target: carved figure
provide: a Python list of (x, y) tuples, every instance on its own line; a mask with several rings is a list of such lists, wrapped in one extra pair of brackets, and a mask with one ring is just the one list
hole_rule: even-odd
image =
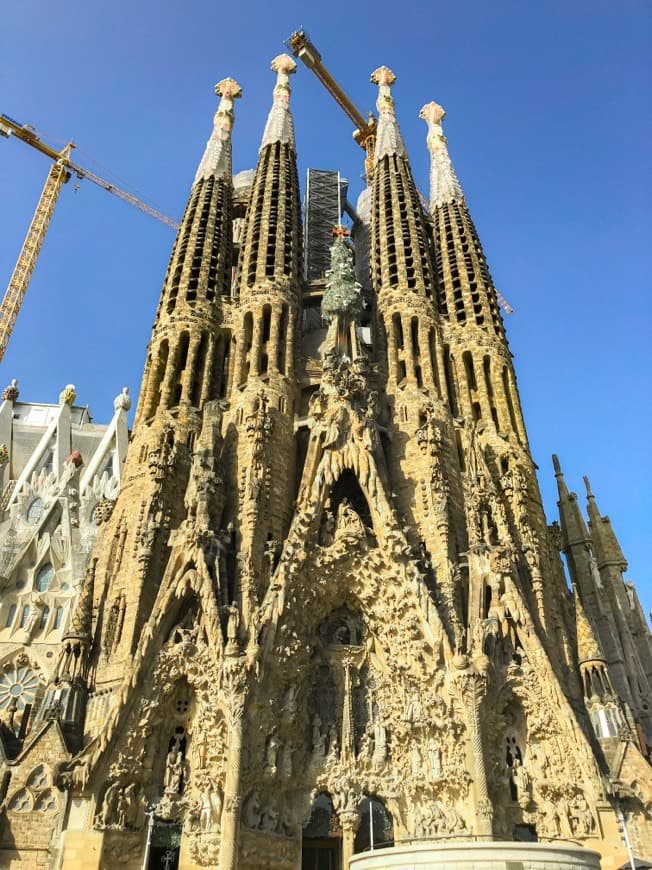
[(243, 809), (243, 821), (246, 827), (254, 830), (259, 828), (261, 821), (261, 811), (259, 795), (257, 790), (253, 790), (245, 802)]
[(277, 763), (279, 751), (282, 746), (282, 742), (276, 733), (274, 731), (268, 739), (266, 752), (265, 767), (267, 772), (275, 773), (277, 768)]
[(358, 514), (352, 507), (347, 499), (343, 499), (339, 506), (335, 536), (336, 539), (343, 537), (360, 537), (365, 535), (365, 530), (364, 525)]
[(569, 816), (573, 833), (582, 836), (588, 836), (592, 831), (595, 825), (595, 821), (586, 799), (582, 793), (578, 793), (571, 803)]
[(121, 787), (119, 782), (113, 782), (106, 790), (102, 804), (101, 810), (99, 816), (99, 820), (101, 827), (108, 827), (117, 817), (118, 800), (121, 792)]
[(181, 789), (181, 782), (183, 774), (183, 757), (181, 751), (176, 749), (174, 745), (167, 755), (164, 781), (165, 791), (166, 794), (178, 794)]

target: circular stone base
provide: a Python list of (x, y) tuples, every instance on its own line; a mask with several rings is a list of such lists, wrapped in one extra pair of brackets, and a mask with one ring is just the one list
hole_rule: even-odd
[(579, 846), (567, 844), (553, 845), (541, 843), (514, 842), (463, 843), (452, 844), (420, 843), (407, 846), (396, 846), (356, 855), (349, 862), (350, 870), (416, 870), (420, 868), (431, 870), (600, 870), (600, 854)]

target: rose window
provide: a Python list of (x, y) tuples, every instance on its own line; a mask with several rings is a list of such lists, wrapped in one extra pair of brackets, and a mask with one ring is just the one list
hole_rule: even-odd
[(33, 703), (39, 684), (39, 677), (31, 667), (18, 667), (14, 666), (0, 674), (0, 709), (7, 709), (15, 699), (19, 711), (24, 709), (26, 705)]

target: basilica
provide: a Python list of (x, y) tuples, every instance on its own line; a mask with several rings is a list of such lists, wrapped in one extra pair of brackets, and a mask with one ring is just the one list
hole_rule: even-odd
[(51, 405), (22, 401), (16, 380), (5, 387), (0, 406), (0, 867), (18, 869), (352, 870), (364, 855), (378, 856), (374, 868), (418, 865), (390, 863), (403, 845), (502, 844), (516, 858), (490, 867), (569, 868), (572, 863), (526, 863), (518, 844), (584, 847), (607, 870), (652, 856), (652, 639), (614, 530), (586, 480), (586, 511), (554, 458), (560, 517), (545, 518), (497, 293), (443, 133), (444, 109), (433, 101), (421, 109), (431, 161), (429, 202), (418, 193), (395, 111), (390, 68), (374, 70), (379, 125), (366, 186), (354, 207), (338, 172), (311, 170), (302, 209), (290, 96), (295, 60), (284, 54), (272, 60), (273, 92), (255, 169), (233, 175), (231, 133), (241, 86), (227, 77), (215, 87), (220, 101), (170, 258), (148, 347), (132, 430), (128, 430), (129, 391), (118, 387), (110, 423), (98, 426), (69, 384)]

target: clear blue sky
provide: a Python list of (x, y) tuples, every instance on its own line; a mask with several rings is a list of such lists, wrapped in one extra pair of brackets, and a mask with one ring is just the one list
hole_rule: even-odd
[[(234, 170), (254, 166), (274, 80), (268, 61), (283, 49), (282, 40), (303, 24), (334, 74), (363, 111), (374, 107), (375, 91), (369, 73), (383, 63), (395, 70), (397, 110), (418, 185), (427, 191), (426, 127), (416, 116), (424, 103), (434, 98), (446, 107), (448, 143), (497, 285), (517, 311), (507, 322), (528, 428), (549, 518), (554, 518), (556, 496), (549, 454), (559, 453), (570, 487), (578, 490), (584, 472), (590, 476), (601, 510), (611, 516), (647, 611), (652, 607), (649, 549), (652, 484), (650, 464), (651, 268), (650, 170), (652, 18), (649, 2), (598, 0), (423, 2), (326, 4), (132, 0), (92, 3), (71, 0), (62, 6), (25, 0), (2, 5), (0, 111), (36, 127), (51, 144), (78, 143), (77, 161), (147, 197), (169, 215), (179, 218), (216, 109), (213, 83), (230, 74), (243, 86), (234, 135)], [(3, 382), (18, 376), (23, 400), (55, 402), (63, 384), (76, 383), (79, 403), (89, 404), (97, 421), (108, 420), (114, 395), (125, 385), (138, 392), (146, 344), (174, 233), (90, 184), (65, 187), (0, 376)], [(293, 105), (302, 178), (307, 167), (339, 169), (350, 178), (354, 200), (361, 187), (362, 153), (352, 142), (350, 123), (302, 65), (294, 79)], [(0, 139), (0, 281), (5, 287), (47, 171), (47, 160), (17, 141)]]

